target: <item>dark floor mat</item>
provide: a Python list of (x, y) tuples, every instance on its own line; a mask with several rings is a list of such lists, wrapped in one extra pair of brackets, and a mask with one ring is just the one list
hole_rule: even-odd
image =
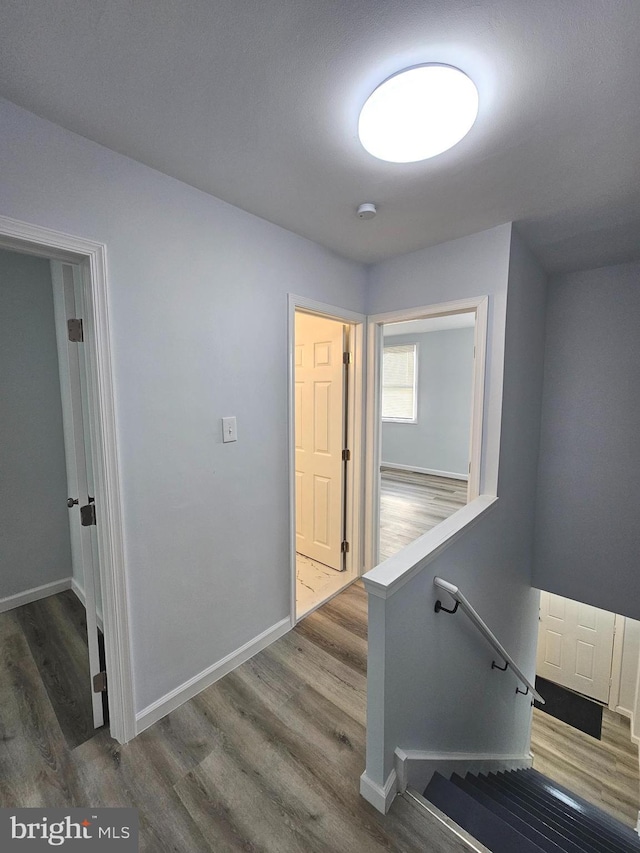
[(545, 706), (535, 701), (535, 707), (548, 714), (597, 739), (601, 740), (602, 726), (603, 706), (581, 695), (540, 677), (536, 677), (536, 689), (545, 700)]

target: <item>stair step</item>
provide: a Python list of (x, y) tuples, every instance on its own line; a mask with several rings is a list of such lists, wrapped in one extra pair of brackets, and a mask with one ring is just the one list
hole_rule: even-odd
[(494, 798), (477, 786), (470, 779), (463, 779), (455, 773), (451, 778), (451, 782), (460, 788), (517, 830), (532, 840), (548, 853), (555, 853), (560, 850), (566, 853), (584, 853), (584, 848), (557, 833), (542, 822), (511, 802), (504, 802), (501, 794)]
[(640, 853), (640, 840), (634, 831), (607, 813), (536, 771), (530, 769), (475, 775), (469, 773), (464, 779), (455, 773), (449, 781), (437, 772), (423, 794), (457, 823), (495, 853), (591, 853)]
[(515, 798), (526, 807), (538, 814), (543, 813), (556, 824), (567, 829), (571, 835), (584, 841), (602, 853), (619, 853), (629, 849), (625, 841), (609, 832), (607, 827), (599, 821), (581, 814), (564, 800), (560, 799), (537, 787), (528, 785), (525, 780), (515, 774), (501, 773), (487, 775), (488, 781)]
[(507, 823), (467, 793), (436, 772), (425, 790), (425, 797), (494, 853), (544, 853), (544, 849)]
[(627, 832), (628, 828), (601, 810), (586, 804), (582, 805), (570, 792), (565, 793), (553, 789), (553, 783), (546, 785), (541, 784), (534, 776), (515, 773), (503, 774), (509, 783), (537, 798), (540, 802), (553, 803), (556, 808), (560, 806), (564, 811), (573, 815), (580, 825), (597, 833), (600, 838), (606, 839), (615, 845), (617, 850), (622, 844), (622, 849), (629, 850), (629, 843), (633, 845), (632, 849), (640, 849), (637, 837), (633, 831)]
[[(581, 850), (593, 853), (603, 853), (602, 847), (595, 843), (588, 833), (576, 831), (576, 827), (559, 821), (554, 813), (543, 807), (538, 808), (533, 804), (494, 783), (486, 776), (472, 777), (469, 773), (468, 781), (489, 796), (494, 798), (510, 809), (515, 808), (520, 814), (527, 815), (547, 828), (549, 834), (554, 834), (570, 841)], [(606, 848), (604, 853), (614, 853)]]
[(622, 823), (606, 811), (535, 770), (533, 768), (523, 771), (513, 771), (519, 778), (524, 776), (528, 784), (534, 785), (553, 796), (560, 794), (561, 799), (568, 799), (574, 802), (582, 815), (605, 824), (609, 830), (634, 845), (634, 849), (640, 850), (640, 839), (634, 829)]

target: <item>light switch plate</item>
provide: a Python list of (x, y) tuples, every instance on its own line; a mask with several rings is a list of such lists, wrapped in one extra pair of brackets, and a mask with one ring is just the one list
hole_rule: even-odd
[(237, 441), (237, 429), (236, 416), (231, 417), (226, 417), (222, 418), (223, 442), (230, 442)]

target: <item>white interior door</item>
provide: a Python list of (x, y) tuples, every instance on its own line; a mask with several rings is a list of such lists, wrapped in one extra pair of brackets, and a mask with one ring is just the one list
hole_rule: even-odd
[(602, 702), (608, 702), (611, 676), (615, 615), (609, 612), (546, 592), (541, 592), (540, 619), (536, 670), (538, 675), (560, 685)]
[(343, 569), (342, 545), (344, 518), (344, 462), (342, 457), (345, 431), (345, 399), (343, 354), (345, 350), (345, 325), (337, 321), (298, 311), (295, 316), (295, 386), (296, 548), (298, 552), (337, 570)]
[(87, 411), (85, 355), (82, 342), (70, 342), (67, 331), (67, 319), (82, 317), (82, 305), (77, 304), (82, 295), (79, 283), (80, 269), (74, 265), (51, 261), (62, 399), (63, 421), (69, 497), (78, 501), (69, 508), (73, 569), (73, 576), (84, 598), (87, 626), (90, 681), (86, 688), (91, 692), (94, 724), (96, 728), (104, 724), (102, 695), (93, 691), (93, 679), (101, 670), (99, 656), (96, 593), (95, 527), (81, 525), (81, 507), (89, 505), (89, 498), (95, 498), (91, 468), (90, 435)]

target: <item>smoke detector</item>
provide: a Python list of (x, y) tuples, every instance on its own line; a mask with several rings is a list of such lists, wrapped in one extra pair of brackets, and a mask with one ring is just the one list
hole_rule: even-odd
[(375, 203), (363, 203), (358, 206), (357, 213), (359, 218), (364, 220), (368, 220), (373, 218), (376, 216), (377, 210)]

